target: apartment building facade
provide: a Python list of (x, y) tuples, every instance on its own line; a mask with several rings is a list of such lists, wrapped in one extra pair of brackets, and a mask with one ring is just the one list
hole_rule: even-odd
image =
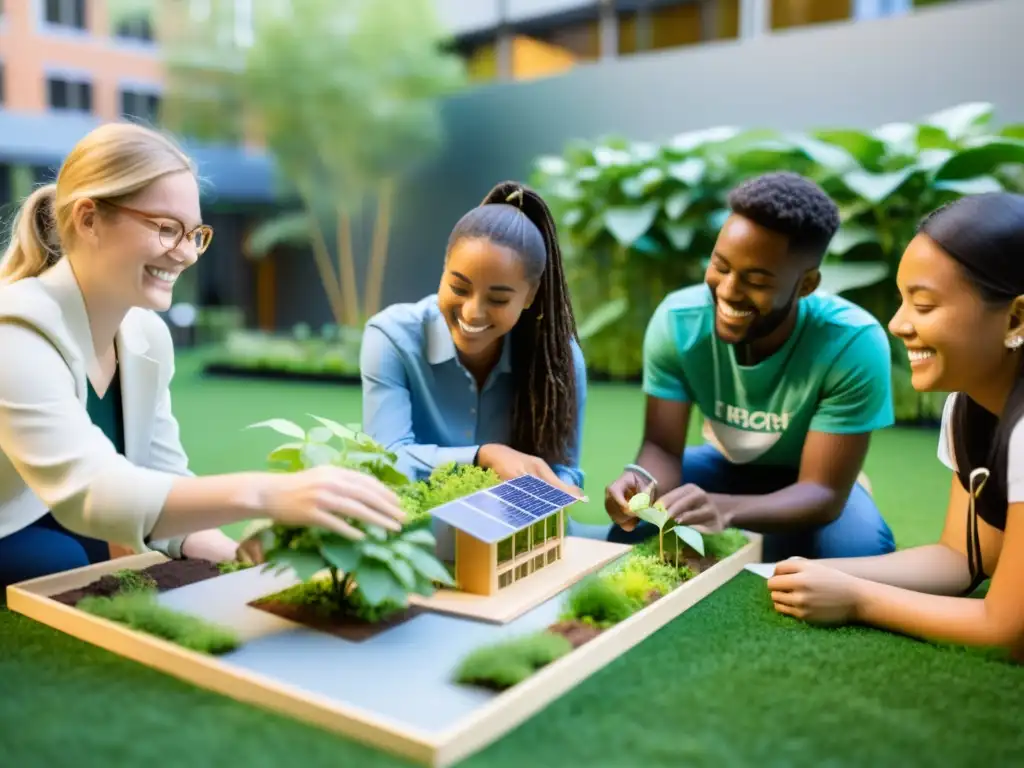
[(959, 0), (437, 0), (439, 15), (456, 40), (456, 47), (468, 61), (470, 73), (477, 81), (514, 80), (557, 74), (576, 65), (627, 57), (632, 55), (720, 41), (752, 39), (775, 32), (832, 22), (857, 22), (908, 14), (921, 7)]

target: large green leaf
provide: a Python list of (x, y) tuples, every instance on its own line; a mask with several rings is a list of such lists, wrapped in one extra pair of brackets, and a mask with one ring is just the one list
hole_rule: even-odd
[(836, 256), (843, 256), (853, 249), (865, 243), (878, 243), (877, 233), (873, 229), (859, 225), (842, 225), (829, 244), (829, 253)]
[(245, 251), (251, 258), (262, 258), (281, 246), (306, 246), (311, 240), (311, 222), (305, 211), (281, 214), (259, 224), (248, 237), (245, 244)]
[(963, 196), (1004, 191), (1002, 183), (991, 175), (983, 175), (975, 178), (935, 182), (935, 188), (953, 192)]
[(650, 228), (656, 217), (660, 206), (659, 201), (655, 200), (643, 204), (629, 207), (619, 206), (608, 208), (604, 214), (604, 222), (606, 227), (620, 244), (626, 247), (630, 246)]
[(362, 562), (355, 576), (355, 580), (358, 588), (365, 599), (372, 607), (380, 604), (394, 593), (397, 579), (390, 568), (376, 561), (370, 560)]
[(344, 439), (352, 439), (356, 437), (356, 431), (344, 426), (333, 420), (311, 414), (307, 414), (319, 422), (325, 427), (329, 429), (336, 435)]
[(318, 554), (306, 551), (281, 551), (274, 557), (274, 563), (287, 567), (294, 571), (297, 577), (304, 582), (309, 580), (328, 567), (324, 559)]
[(822, 293), (837, 294), (856, 289), (862, 288), (879, 283), (888, 276), (890, 269), (889, 265), (884, 262), (832, 262), (821, 265), (821, 281), (817, 291)]
[(666, 199), (664, 206), (665, 213), (670, 219), (675, 220), (679, 219), (686, 211), (689, 207), (693, 198), (693, 194), (685, 189), (674, 193)]
[(321, 545), (320, 551), (324, 559), (331, 565), (343, 573), (350, 573), (357, 568), (362, 558), (361, 549), (356, 542), (333, 541)]
[(992, 173), (1000, 165), (1007, 164), (1024, 163), (1024, 140), (999, 137), (990, 137), (973, 142), (971, 146), (951, 156), (935, 173), (935, 181), (961, 180)]
[(432, 555), (419, 548), (399, 539), (393, 545), (394, 550), (410, 563), (424, 578), (450, 586), (454, 584), (448, 570)]
[(672, 223), (664, 226), (663, 230), (675, 249), (681, 252), (687, 251), (690, 247), (697, 233), (696, 228), (689, 224), (679, 223)]
[(588, 339), (617, 322), (626, 314), (628, 307), (628, 299), (620, 298), (606, 302), (593, 311), (587, 314), (578, 327), (578, 334), (581, 340)]
[(402, 532), (400, 539), (412, 545), (432, 548), (437, 545), (435, 537), (431, 531), (425, 528), (419, 528)]
[(940, 128), (952, 141), (958, 141), (986, 130), (991, 121), (994, 111), (993, 104), (985, 102), (970, 102), (954, 106), (926, 116), (922, 122), (928, 125)]
[(673, 178), (691, 187), (699, 184), (702, 180), (706, 171), (706, 162), (699, 158), (689, 158), (689, 159), (670, 165), (668, 169), (668, 174)]
[(898, 171), (886, 173), (873, 173), (860, 170), (852, 171), (842, 176), (842, 180), (849, 189), (872, 204), (878, 204), (883, 202), (897, 191), (918, 169), (912, 166)]
[(812, 132), (813, 136), (821, 141), (840, 147), (848, 152), (863, 168), (870, 169), (878, 166), (886, 152), (886, 144), (880, 139), (865, 132), (851, 129), (825, 129)]
[(680, 540), (695, 550), (702, 556), (705, 554), (705, 549), (703, 535), (691, 527), (682, 525), (676, 525), (671, 530)]
[(667, 511), (655, 506), (649, 506), (635, 510), (636, 516), (654, 525), (659, 529), (663, 528), (669, 519)]

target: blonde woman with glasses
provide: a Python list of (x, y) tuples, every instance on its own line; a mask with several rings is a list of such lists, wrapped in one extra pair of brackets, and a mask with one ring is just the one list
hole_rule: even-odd
[(190, 472), (171, 405), (170, 384), (175, 370), (170, 332), (156, 313), (169, 308), (175, 281), (208, 247), (214, 232), (201, 219), (198, 181), (191, 160), (164, 135), (134, 124), (112, 123), (90, 132), (68, 154), (55, 183), (35, 190), (21, 207), (0, 267), (0, 519), (0, 586), (108, 559), (112, 543), (138, 551), (156, 549), (174, 558), (195, 557), (218, 561), (236, 557), (237, 544), (219, 530), (219, 526), (261, 517), (289, 524), (319, 526), (356, 539), (364, 534), (351, 523), (360, 520), (397, 531), (404, 517), (394, 493), (369, 475), (332, 467), (291, 474), (251, 472), (197, 478)]

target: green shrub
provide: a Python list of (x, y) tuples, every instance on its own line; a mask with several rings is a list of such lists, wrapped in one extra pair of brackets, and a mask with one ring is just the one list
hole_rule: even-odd
[(581, 581), (570, 593), (566, 610), (562, 616), (563, 620), (578, 620), (600, 628), (607, 628), (629, 617), (643, 606), (643, 602), (631, 599), (605, 575), (592, 575)]
[(685, 578), (679, 571), (686, 569), (676, 569), (673, 565), (661, 561), (654, 555), (632, 553), (603, 578), (615, 590), (622, 593), (631, 601), (643, 604), (649, 601), (652, 591), (664, 596), (688, 578), (693, 576), (691, 571)]
[(500, 478), (494, 471), (473, 465), (457, 464), (453, 462), (435, 469), (427, 479), (406, 485), (396, 489), (403, 509), (408, 515), (408, 524), (412, 525), (429, 518), (430, 510), (445, 503), (483, 489), (495, 486), (500, 483)]
[(131, 628), (168, 640), (188, 649), (203, 653), (218, 654), (233, 650), (239, 645), (239, 640), (230, 630), (211, 624), (199, 618), (175, 611), (157, 603), (153, 592), (149, 591), (124, 592), (110, 597), (87, 597), (79, 601), (75, 607), (91, 614), (126, 625)]
[(712, 534), (705, 534), (704, 538), (706, 553), (720, 560), (728, 557), (744, 547), (750, 542), (739, 529), (727, 529), (721, 532)]
[(129, 569), (122, 569), (112, 574), (119, 584), (119, 591), (123, 593), (140, 592), (144, 592), (157, 590), (157, 582), (148, 574), (142, 572)]
[(503, 690), (518, 684), (546, 665), (569, 653), (573, 649), (570, 641), (562, 635), (546, 631), (542, 631), (474, 650), (462, 661), (455, 674), (455, 680), (459, 683)]

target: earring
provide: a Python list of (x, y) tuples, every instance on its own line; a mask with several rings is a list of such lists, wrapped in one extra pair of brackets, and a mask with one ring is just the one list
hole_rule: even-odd
[(1024, 337), (1019, 336), (1015, 336), (1005, 342), (1005, 346), (1011, 350), (1015, 350), (1019, 349), (1024, 342)]

